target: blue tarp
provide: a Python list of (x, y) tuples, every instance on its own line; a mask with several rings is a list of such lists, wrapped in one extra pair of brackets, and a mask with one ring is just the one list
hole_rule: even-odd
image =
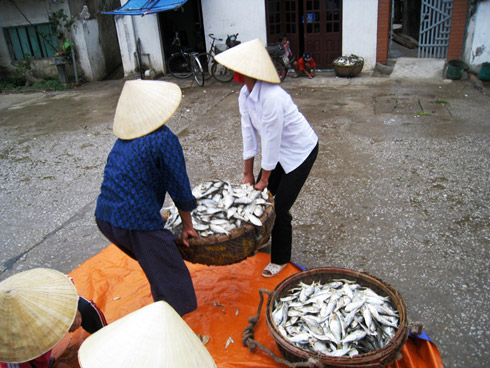
[(177, 7), (182, 6), (188, 1), (186, 0), (128, 0), (121, 8), (110, 11), (102, 11), (101, 14), (128, 15), (142, 15), (151, 14), (164, 11), (171, 10)]

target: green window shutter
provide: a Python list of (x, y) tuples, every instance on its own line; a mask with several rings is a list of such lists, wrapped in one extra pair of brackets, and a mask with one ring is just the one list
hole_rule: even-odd
[(13, 50), (15, 60), (23, 60), (24, 58), (21, 43), (18, 36), (17, 29), (13, 28), (9, 28), (8, 31), (8, 35), (9, 35)]
[(28, 27), (27, 28), (27, 32), (32, 50), (33, 53), (35, 58), (42, 58), (43, 56), (41, 52), (40, 46), (38, 41), (38, 37), (34, 26), (30, 26)]
[(58, 41), (56, 37), (52, 32), (51, 28), (49, 24), (43, 24), (41, 25), (37, 25), (38, 34), (40, 35), (39, 40), (42, 53), (45, 57), (50, 57), (54, 55), (58, 51), (57, 49), (58, 45)]
[(27, 32), (26, 27), (19, 27), (18, 30), (19, 37), (22, 49), (23, 56), (22, 59), (24, 59), (24, 55), (28, 55), (32, 58), (31, 50), (29, 42), (29, 40)]

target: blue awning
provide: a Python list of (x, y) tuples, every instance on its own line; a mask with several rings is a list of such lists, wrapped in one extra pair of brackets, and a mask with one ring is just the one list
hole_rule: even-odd
[(151, 14), (164, 11), (171, 10), (184, 5), (188, 0), (129, 0), (120, 8), (116, 9), (112, 11), (102, 11), (101, 14), (128, 15), (142, 15)]

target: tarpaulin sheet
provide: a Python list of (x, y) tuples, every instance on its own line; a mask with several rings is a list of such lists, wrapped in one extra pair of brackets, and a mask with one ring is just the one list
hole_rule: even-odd
[[(227, 266), (209, 266), (186, 263), (191, 273), (198, 300), (198, 309), (184, 316), (186, 323), (197, 333), (209, 336), (210, 340), (206, 346), (219, 368), (268, 368), (285, 366), (275, 362), (271, 356), (258, 349), (254, 353), (242, 344), (242, 333), (248, 322), (249, 317), (256, 315), (260, 299), (259, 289), (264, 288), (271, 291), (285, 278), (302, 270), (297, 265), (289, 264), (279, 276), (267, 279), (260, 276), (261, 271), (270, 260), (270, 255), (260, 252), (239, 263)], [(114, 245), (110, 245), (98, 254), (88, 260), (69, 274), (73, 279), (80, 295), (95, 302), (105, 314), (108, 324), (140, 308), (153, 302), (148, 282), (138, 263), (127, 256)], [(401, 352), (404, 357), (389, 367), (395, 368), (443, 368), (441, 357), (436, 346), (428, 340), (410, 337)], [(77, 356), (78, 349), (89, 333), (80, 329), (66, 336), (53, 350), (53, 356), (57, 357), (54, 368), (79, 367)], [(256, 326), (254, 339), (278, 356), (282, 357), (272, 336), (269, 332), (265, 318), (265, 309), (268, 299), (266, 294), (259, 321)]]
[(188, 1), (186, 0), (128, 0), (122, 7), (111, 11), (102, 11), (101, 14), (126, 15), (142, 15), (151, 14), (164, 11), (171, 10), (177, 7), (182, 6)]

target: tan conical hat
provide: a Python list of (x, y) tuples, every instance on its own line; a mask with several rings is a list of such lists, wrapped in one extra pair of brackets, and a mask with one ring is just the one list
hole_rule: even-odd
[(82, 344), (77, 355), (81, 368), (105, 368), (109, 367), (128, 368), (141, 367), (178, 368), (202, 368), (217, 367), (210, 354), (197, 336), (175, 310), (167, 302), (159, 301), (148, 305), (117, 320), (104, 327), (87, 338)]
[(152, 132), (160, 127), (171, 118), (180, 104), (182, 96), (180, 88), (176, 84), (162, 81), (144, 80), (133, 80), (131, 81), (126, 81), (120, 96), (116, 109), (113, 127), (113, 131), (116, 136), (121, 139), (128, 140), (140, 137)]
[(38, 268), (19, 273), (0, 282), (0, 362), (19, 363), (31, 360), (45, 353), (54, 347), (65, 335), (69, 330), (76, 316), (78, 305), (78, 297), (76, 289), (71, 280), (61, 272), (52, 269)]
[(280, 80), (272, 61), (266, 49), (260, 39), (256, 39), (251, 41), (245, 42), (224, 51), (215, 56), (216, 61), (230, 69), (246, 76), (259, 80), (275, 84), (279, 84)]

